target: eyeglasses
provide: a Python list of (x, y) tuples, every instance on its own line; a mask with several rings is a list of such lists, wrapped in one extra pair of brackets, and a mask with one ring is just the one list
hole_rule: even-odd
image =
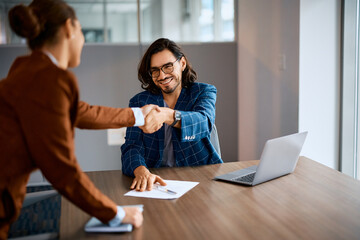
[(166, 64), (165, 64), (159, 68), (152, 68), (149, 72), (150, 76), (154, 79), (157, 79), (160, 75), (160, 69), (163, 73), (167, 74), (172, 73), (174, 69), (174, 63), (175, 63), (182, 58), (180, 57), (181, 58), (177, 58), (174, 62), (170, 62)]

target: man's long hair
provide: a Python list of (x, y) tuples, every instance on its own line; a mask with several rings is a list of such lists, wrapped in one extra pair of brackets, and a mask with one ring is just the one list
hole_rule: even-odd
[(139, 64), (138, 69), (138, 78), (141, 83), (141, 87), (145, 90), (149, 91), (154, 94), (158, 94), (162, 91), (155, 85), (152, 79), (150, 72), (150, 64), (152, 55), (153, 55), (166, 49), (170, 51), (174, 55), (176, 59), (181, 59), (179, 58), (184, 57), (186, 61), (186, 67), (182, 73), (182, 87), (187, 88), (191, 86), (197, 79), (197, 73), (193, 70), (191, 65), (184, 54), (179, 46), (172, 41), (168, 39), (164, 38), (160, 38), (150, 45)]

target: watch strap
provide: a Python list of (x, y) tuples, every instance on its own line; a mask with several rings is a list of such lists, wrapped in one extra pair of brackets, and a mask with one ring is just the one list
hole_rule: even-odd
[(173, 127), (175, 125), (177, 125), (175, 124), (179, 121), (175, 119), (174, 122), (169, 126)]
[(179, 122), (181, 118), (181, 115), (179, 111), (175, 110), (174, 112), (174, 116), (175, 120), (174, 121), (170, 126), (172, 127), (177, 124), (178, 120)]

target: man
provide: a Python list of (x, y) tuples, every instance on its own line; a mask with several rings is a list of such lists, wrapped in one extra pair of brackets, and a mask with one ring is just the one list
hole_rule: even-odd
[(162, 125), (160, 130), (152, 134), (144, 134), (139, 127), (131, 127), (127, 129), (125, 144), (121, 147), (122, 153), (122, 170), (124, 174), (135, 177), (131, 187), (139, 191), (150, 190), (155, 182), (166, 185), (162, 178), (151, 173), (148, 168), (184, 166), (192, 166), (221, 163), (223, 162), (210, 141), (210, 135), (215, 118), (216, 87), (203, 83), (195, 83), (197, 75), (178, 45), (167, 39), (161, 38), (154, 42), (145, 53), (139, 65), (138, 77), (142, 84), (142, 88), (146, 90), (134, 96), (129, 103), (129, 107), (140, 107), (150, 103), (161, 107), (161, 111), (151, 111), (144, 121), (154, 124), (154, 129)]

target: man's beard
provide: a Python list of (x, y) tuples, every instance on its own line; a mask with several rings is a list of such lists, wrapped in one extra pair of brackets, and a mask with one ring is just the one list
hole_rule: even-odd
[(161, 88), (161, 91), (166, 94), (170, 94), (173, 93), (180, 84), (180, 81), (179, 81), (176, 86), (175, 86), (171, 89), (165, 89)]

